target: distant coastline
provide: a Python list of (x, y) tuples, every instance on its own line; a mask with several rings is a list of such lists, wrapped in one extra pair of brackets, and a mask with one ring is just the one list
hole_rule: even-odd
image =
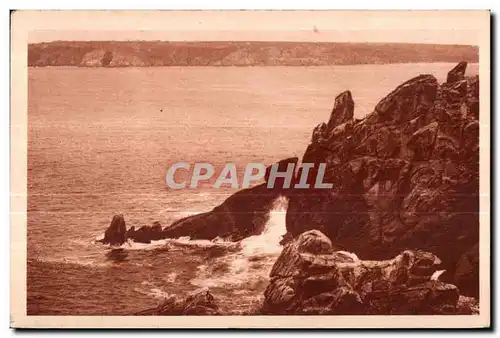
[(274, 42), (248, 41), (226, 42), (222, 41), (194, 42), (138, 41), (55, 41), (28, 45), (28, 66), (34, 67), (57, 66), (98, 67), (151, 67), (174, 66), (315, 66), (338, 65), (410, 63), (435, 62), (456, 62), (462, 60), (472, 63), (478, 63), (478, 47), (466, 45), (417, 44), (395, 43), (347, 43), (325, 42)]

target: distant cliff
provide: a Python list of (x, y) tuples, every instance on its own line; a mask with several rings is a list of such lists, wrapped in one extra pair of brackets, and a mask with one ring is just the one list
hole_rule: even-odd
[(91, 67), (138, 67), (161, 66), (272, 66), (276, 65), (291, 66), (311, 66), (357, 64), (374, 64), (428, 62), (456, 62), (462, 60), (470, 62), (478, 62), (478, 48), (474, 46), (455, 45), (406, 44), (384, 43), (324, 43), (302, 42), (172, 42), (150, 41), (58, 41), (45, 43), (29, 44), (28, 49), (28, 66), (68, 66)]

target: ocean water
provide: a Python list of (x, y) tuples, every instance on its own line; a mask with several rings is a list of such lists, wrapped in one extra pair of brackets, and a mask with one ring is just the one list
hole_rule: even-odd
[[(218, 174), (226, 162), (236, 163), (240, 176), (247, 162), (260, 162), (268, 165), (287, 157), (302, 155), (317, 124), (328, 120), (335, 96), (346, 89), (351, 90), (355, 104), (355, 117), (362, 117), (371, 112), (378, 101), (404, 81), (423, 73), (434, 74), (441, 83), (454, 64), (427, 64), (365, 65), (321, 67), (179, 67), (157, 68), (80, 68), (54, 67), (29, 69), (28, 134), (28, 248), (27, 308), (30, 315), (128, 315), (153, 306), (167, 294), (183, 294), (201, 287), (208, 287), (219, 301), (222, 310), (245, 314), (259, 307), (268, 280), (267, 276), (281, 249), (278, 243), (285, 230), (286, 199), (277, 199), (263, 234), (245, 239), (239, 243), (192, 241), (187, 238), (160, 241), (149, 244), (124, 244), (119, 251), (95, 243), (109, 224), (114, 214), (123, 213), (128, 227), (147, 225), (159, 220), (163, 227), (180, 218), (212, 209), (236, 190), (228, 188), (212, 189), (210, 181), (196, 189), (170, 190), (165, 183), (166, 169), (175, 162), (210, 162)], [(468, 74), (477, 74), (478, 65), (469, 65)]]

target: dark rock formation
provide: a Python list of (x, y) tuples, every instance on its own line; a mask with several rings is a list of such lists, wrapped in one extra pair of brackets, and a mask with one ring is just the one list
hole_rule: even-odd
[[(273, 188), (268, 188), (266, 183), (238, 191), (229, 197), (221, 204), (211, 211), (183, 218), (162, 229), (161, 223), (156, 222), (151, 226), (142, 226), (137, 231), (134, 225), (127, 231), (123, 223), (119, 240), (115, 240), (116, 244), (121, 244), (128, 239), (142, 243), (149, 243), (154, 240), (183, 237), (188, 236), (192, 239), (206, 239), (211, 240), (218, 237), (229, 240), (237, 241), (250, 236), (260, 234), (264, 229), (274, 202), (279, 196), (286, 195), (287, 189), (283, 189), (284, 178), (277, 178)], [(285, 172), (289, 163), (297, 164), (298, 157), (286, 159), (278, 162), (278, 172)], [(114, 236), (116, 225), (112, 222), (106, 233), (110, 236)], [(267, 167), (265, 177), (267, 181), (269, 177), (271, 167)], [(110, 242), (106, 240), (105, 245)]]
[(357, 314), (388, 315), (470, 314), (475, 312), (475, 305), (472, 300), (464, 298), (459, 303), (459, 293), (456, 286), (438, 281), (432, 277), (439, 268), (441, 261), (433, 253), (407, 250), (390, 260), (382, 261), (362, 261), (352, 254), (335, 250), (330, 240), (316, 229), (301, 234), (286, 246), (273, 267), (270, 276), (271, 280), (265, 292), (265, 299), (262, 311), (266, 314), (326, 314), (349, 315)]
[(232, 195), (221, 204), (213, 209), (212, 211), (188, 217), (175, 222), (163, 230), (163, 234), (165, 238), (174, 238), (184, 236), (189, 236), (193, 239), (213, 239), (218, 237), (236, 241), (252, 235), (260, 234), (263, 230), (274, 201), (280, 194), (279, 189), (268, 189), (266, 183), (250, 188), (241, 190)]
[(463, 61), (459, 63), (448, 73), (447, 78), (447, 83), (453, 83), (464, 79), (464, 75), (466, 70), (467, 64), (468, 63)]
[[(285, 182), (285, 179), (277, 176), (272, 187), (274, 189), (287, 189), (293, 187), (295, 183), (295, 174), (298, 161), (298, 157), (288, 158), (277, 162), (277, 173), (285, 173), (287, 170), (289, 164), (293, 164), (293, 171), (292, 178), (288, 187), (284, 186)], [(269, 183), (269, 179), (273, 165), (266, 168), (265, 177), (264, 177), (266, 182)], [(287, 193), (283, 192), (285, 194)]]
[[(420, 249), (436, 253), (442, 260), (448, 281), (456, 285), (467, 295), (478, 296), (479, 184), (479, 77), (467, 78), (463, 76), (467, 63), (461, 63), (450, 72), (447, 82), (440, 85), (432, 75), (420, 75), (402, 84), (378, 103), (373, 112), (360, 120), (352, 120), (352, 98), (348, 91), (338, 96), (329, 122), (320, 124), (314, 129), (311, 143), (305, 151), (302, 163), (326, 163), (325, 181), (333, 184), (333, 189), (296, 189), (288, 192), (290, 201), (287, 216), (287, 230), (293, 238), (310, 229), (319, 229), (339, 247), (370, 259), (387, 259), (407, 249)], [(310, 179), (314, 178), (314, 171), (310, 170)]]
[(162, 225), (158, 222), (154, 222), (152, 226), (143, 226), (136, 231), (133, 225), (126, 233), (127, 237), (135, 242), (144, 243), (151, 243), (152, 240), (159, 240), (165, 238), (163, 234)]
[(329, 130), (333, 130), (336, 127), (353, 119), (354, 105), (354, 101), (352, 100), (352, 96), (350, 91), (346, 91), (336, 96), (334, 105), (327, 127)]
[(102, 67), (103, 66), (108, 66), (111, 62), (113, 58), (113, 53), (109, 51), (106, 51), (103, 56), (101, 60)]
[(184, 298), (179, 297), (175, 295), (170, 295), (160, 302), (155, 308), (144, 310), (135, 315), (154, 315), (158, 316), (165, 315), (201, 315), (205, 316), (214, 315), (219, 315), (220, 313), (219, 307), (215, 299), (208, 289), (200, 289), (188, 295)]
[(98, 241), (104, 244), (109, 244), (113, 246), (121, 245), (126, 241), (126, 237), (127, 231), (125, 221), (123, 215), (115, 215), (112, 220), (107, 230), (105, 231), (104, 238)]

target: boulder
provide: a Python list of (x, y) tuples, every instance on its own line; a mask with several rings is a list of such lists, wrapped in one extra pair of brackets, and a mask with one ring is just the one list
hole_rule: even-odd
[(104, 244), (108, 244), (113, 246), (117, 246), (121, 245), (126, 242), (126, 235), (127, 231), (125, 221), (122, 214), (113, 216), (112, 220), (104, 235), (104, 238), (98, 241)]
[(474, 309), (465, 302), (461, 302), (459, 309), (459, 292), (456, 286), (438, 281), (434, 276), (441, 266), (441, 260), (432, 253), (419, 250), (406, 250), (390, 260), (376, 261), (363, 261), (352, 253), (336, 250), (329, 238), (317, 230), (312, 230), (303, 233), (287, 244), (275, 263), (270, 274), (270, 282), (265, 292), (265, 298), (262, 309), (263, 314), (316, 314), (359, 315), (363, 314), (380, 315), (421, 315), (465, 313), (472, 314)]
[(438, 89), (438, 83), (436, 78), (431, 75), (420, 75), (400, 85), (377, 104), (373, 113), (366, 117), (366, 121), (371, 124), (382, 123), (387, 123), (398, 124), (402, 122), (408, 121), (428, 112), (432, 106), (436, 98)]
[(453, 69), (448, 72), (447, 79), (446, 83), (454, 83), (456, 82), (464, 79), (465, 72), (467, 67), (467, 62), (463, 61), (457, 64)]
[(170, 295), (168, 296), (158, 303), (156, 307), (138, 312), (136, 315), (153, 315), (157, 316), (172, 315), (198, 315), (206, 316), (219, 315), (220, 313), (219, 307), (214, 297), (208, 289), (200, 289), (188, 294), (185, 298), (174, 295)]
[[(468, 296), (477, 296), (478, 289), (469, 286), (478, 284), (479, 272), (477, 262), (478, 250), (473, 249), (479, 242), (479, 77), (459, 77), (464, 74), (466, 64), (460, 63), (451, 73), (450, 82), (439, 84), (433, 75), (420, 75), (400, 85), (379, 102), (372, 113), (359, 120), (350, 120), (331, 129), (324, 122), (314, 129), (312, 139), (303, 156), (302, 162), (326, 164), (324, 181), (334, 184), (331, 189), (293, 189), (288, 192), (289, 204), (286, 218), (287, 236), (293, 238), (308, 230), (319, 229), (340, 249), (357, 253), (362, 258), (386, 260), (407, 249), (420, 249), (436, 253), (442, 260), (446, 281), (457, 286)], [(343, 100), (336, 100), (336, 105), (348, 101), (349, 95), (342, 93)], [(462, 257), (468, 252), (467, 260)], [(309, 175), (314, 177), (314, 170)]]

